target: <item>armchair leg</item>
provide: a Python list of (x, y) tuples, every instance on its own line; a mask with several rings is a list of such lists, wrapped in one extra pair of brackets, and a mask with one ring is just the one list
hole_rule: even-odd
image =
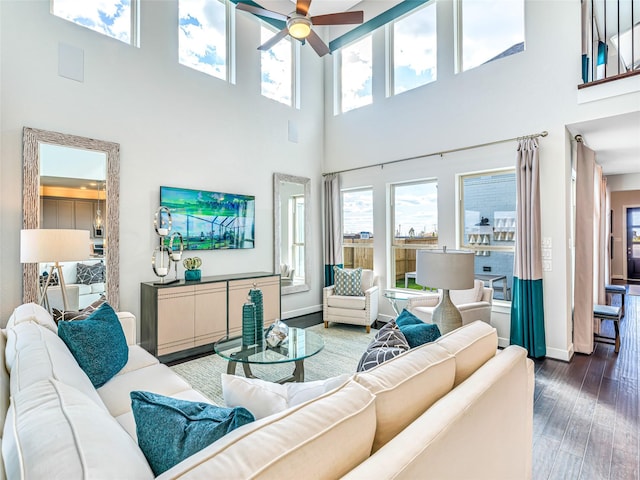
[(371, 328), (370, 325), (366, 325), (366, 332), (367, 334), (370, 333)]
[(324, 321), (324, 328), (328, 328), (329, 324), (329, 323), (328, 321)]

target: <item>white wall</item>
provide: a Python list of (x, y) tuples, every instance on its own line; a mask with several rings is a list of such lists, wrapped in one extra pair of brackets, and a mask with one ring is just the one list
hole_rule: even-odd
[[(159, 203), (159, 185), (215, 190), (256, 195), (256, 248), (251, 250), (198, 252), (203, 261), (203, 276), (259, 271), (273, 271), (273, 172), (278, 172), (312, 178), (312, 222), (320, 225), (320, 171), (323, 154), (322, 91), (322, 63), (310, 48), (302, 48), (302, 110), (287, 107), (260, 96), (259, 45), (259, 23), (248, 15), (237, 15), (237, 85), (231, 85), (178, 64), (177, 1), (141, 1), (141, 46), (137, 49), (50, 15), (50, 1), (0, 1), (2, 74), (1, 79), (1, 214), (0, 323), (4, 323), (22, 298), (22, 277), (19, 259), (19, 231), (22, 225), (22, 128), (26, 126), (101, 139), (121, 144), (120, 265), (121, 308), (139, 315), (139, 283), (155, 280), (150, 263), (154, 242), (153, 215)], [(321, 240), (319, 232), (308, 244), (312, 256), (311, 291), (282, 298), (282, 312), (303, 312), (321, 305)], [(84, 50), (84, 83), (61, 78), (57, 73), (59, 41)], [(299, 143), (288, 142), (288, 121), (298, 128)]]
[[(570, 284), (570, 174), (571, 142), (565, 126), (581, 119), (592, 119), (638, 110), (640, 103), (638, 91), (577, 105), (577, 86), (580, 81), (580, 2), (536, 1), (526, 2), (526, 51), (459, 74), (454, 74), (453, 27), (453, 2), (438, 0), (438, 81), (421, 88), (385, 99), (384, 75), (374, 76), (374, 104), (340, 115), (333, 115), (334, 92), (330, 81), (335, 73), (330, 61), (326, 70), (325, 126), (327, 138), (324, 172), (336, 171), (506, 139), (548, 130), (549, 136), (540, 140), (542, 203), (542, 236), (552, 238), (552, 271), (544, 273), (545, 317), (547, 356), (567, 360), (572, 354)], [(455, 201), (453, 177), (455, 173), (514, 165), (516, 141), (506, 143), (504, 154), (494, 155), (480, 149), (396, 164), (383, 168), (360, 170), (343, 175), (345, 184), (351, 187), (374, 185), (374, 205), (386, 205), (385, 188), (390, 182), (437, 176), (439, 185), (439, 232), (442, 244), (453, 245), (455, 241)], [(374, 267), (387, 278), (386, 236), (384, 209), (378, 208), (376, 212)], [(384, 71), (384, 30), (374, 32), (374, 72)], [(502, 341), (508, 337), (508, 312), (494, 314)]]

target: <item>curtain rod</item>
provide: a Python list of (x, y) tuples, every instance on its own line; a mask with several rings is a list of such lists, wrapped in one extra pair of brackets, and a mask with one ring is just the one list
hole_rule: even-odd
[(531, 138), (544, 137), (548, 135), (548, 131), (541, 131), (543, 132), (522, 136), (516, 137), (464, 147), (425, 154), (408, 157), (375, 164), (341, 170), (322, 174), (324, 176), (349, 172), (364, 169), (378, 167), (384, 167), (384, 166), (416, 159), (434, 156), (440, 156), (451, 153), (473, 149), (484, 147), (516, 140)]

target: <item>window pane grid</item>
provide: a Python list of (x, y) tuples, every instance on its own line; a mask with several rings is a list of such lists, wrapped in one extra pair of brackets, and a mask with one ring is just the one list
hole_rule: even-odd
[(128, 44), (134, 44), (135, 36), (134, 25), (136, 18), (135, 11), (136, 5), (135, 0), (103, 0), (99, 2), (71, 0), (53, 0), (51, 11), (54, 15)]
[(346, 112), (372, 103), (373, 99), (372, 92), (373, 71), (372, 64), (373, 59), (372, 40), (372, 35), (368, 36), (348, 46), (342, 48), (340, 56), (341, 66), (341, 111)]
[[(261, 52), (261, 94), (266, 97), (284, 104), (288, 106), (292, 106), (293, 90), (293, 49), (291, 40), (287, 38), (281, 40), (269, 50)], [(264, 43), (271, 39), (277, 32), (273, 29), (263, 25), (261, 27), (261, 43)]]

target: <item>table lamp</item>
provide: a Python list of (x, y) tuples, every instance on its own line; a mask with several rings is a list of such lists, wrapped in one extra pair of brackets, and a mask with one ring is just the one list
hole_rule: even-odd
[(55, 229), (26, 229), (21, 231), (20, 248), (20, 257), (21, 263), (53, 263), (41, 293), (39, 303), (42, 304), (54, 270), (57, 270), (62, 297), (64, 311), (68, 310), (68, 304), (62, 268), (60, 262), (84, 260), (90, 257), (90, 243), (88, 230)]
[(462, 318), (460, 312), (450, 299), (449, 290), (462, 290), (474, 287), (474, 252), (457, 250), (447, 250), (445, 246), (442, 250), (418, 250), (416, 257), (416, 283), (422, 286), (442, 289), (442, 296), (432, 315), (432, 322), (437, 324), (442, 334), (446, 333), (462, 326)]

